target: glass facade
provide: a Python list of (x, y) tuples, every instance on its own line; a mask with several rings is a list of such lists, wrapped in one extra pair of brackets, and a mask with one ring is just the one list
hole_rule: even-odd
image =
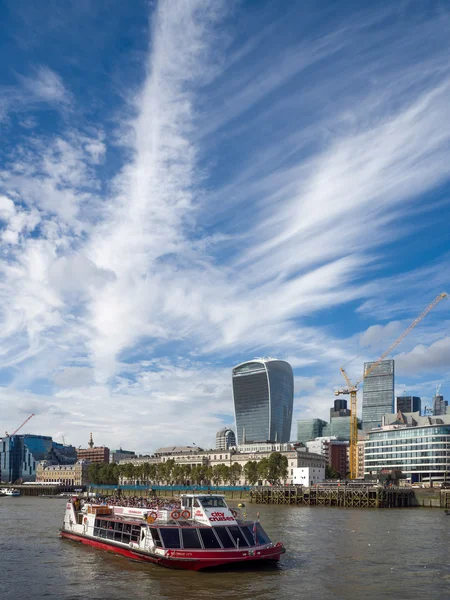
[(323, 437), (328, 434), (329, 428), (328, 423), (320, 419), (314, 418), (316, 419), (306, 419), (297, 421), (297, 441), (306, 444), (306, 442), (315, 440), (318, 437)]
[(450, 481), (450, 424), (424, 426), (422, 427), (411, 427), (373, 432), (368, 432), (365, 444), (365, 454), (364, 458), (366, 475), (372, 475), (383, 469), (401, 470), (412, 483), (423, 481)]
[(406, 396), (396, 397), (396, 412), (408, 413), (413, 412), (421, 412), (421, 397)]
[(235, 413), (237, 440), (238, 444), (250, 442), (271, 441), (283, 443), (289, 441), (292, 421), (294, 383), (292, 368), (287, 362), (273, 359), (260, 359), (244, 363), (235, 367), (232, 371), (233, 394)]
[[(385, 413), (393, 413), (394, 409), (394, 360), (385, 360), (375, 367), (368, 376), (364, 378), (362, 414), (362, 426), (365, 431), (369, 431), (374, 428), (381, 426), (382, 422), (382, 418)], [(374, 363), (370, 362), (364, 364), (364, 372), (366, 372)]]
[(48, 436), (18, 435), (2, 438), (0, 442), (0, 459), (1, 481), (10, 483), (20, 480), (34, 480), (36, 472), (36, 466), (38, 461), (46, 459), (52, 451), (52, 438)]

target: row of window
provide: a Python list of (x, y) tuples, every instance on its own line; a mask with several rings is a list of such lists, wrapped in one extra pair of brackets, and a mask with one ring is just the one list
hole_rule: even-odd
[[(256, 531), (250, 526), (238, 526), (238, 525), (202, 528), (189, 527), (185, 528), (173, 527), (163, 527), (150, 529), (155, 546), (170, 549), (221, 549), (240, 548), (262, 544), (270, 543), (270, 540), (260, 524), (256, 522)], [(109, 521), (101, 519), (95, 519), (94, 536), (100, 537), (127, 544), (131, 541), (138, 542), (140, 538), (142, 527), (120, 522)]]
[(409, 439), (399, 439), (397, 438), (389, 440), (375, 441), (367, 441), (365, 445), (366, 448), (385, 446), (398, 445), (403, 445), (408, 446), (418, 444), (430, 444), (441, 443), (445, 444), (450, 442), (450, 438), (447, 436), (427, 436), (425, 437), (416, 437)]

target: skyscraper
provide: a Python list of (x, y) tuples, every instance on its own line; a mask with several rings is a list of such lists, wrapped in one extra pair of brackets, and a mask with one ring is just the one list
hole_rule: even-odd
[(441, 395), (435, 395), (433, 398), (433, 416), (437, 416), (446, 415), (448, 411), (448, 401), (445, 401), (443, 396)]
[[(363, 430), (368, 431), (381, 425), (384, 413), (393, 413), (394, 409), (394, 360), (383, 360), (364, 378), (363, 401), (362, 412)], [(374, 363), (370, 362), (364, 364), (364, 372), (366, 372)]]
[(268, 441), (284, 443), (289, 441), (292, 421), (294, 384), (292, 367), (287, 362), (275, 359), (255, 359), (238, 365), (232, 369), (233, 398), (234, 402), (237, 438), (238, 444), (261, 441)]
[(396, 412), (400, 412), (404, 413), (409, 412), (421, 412), (421, 398), (412, 396), (401, 396), (396, 398)]
[(216, 438), (216, 449), (221, 450), (226, 450), (230, 448), (236, 446), (236, 438), (234, 432), (230, 428), (225, 427), (218, 432), (217, 431)]

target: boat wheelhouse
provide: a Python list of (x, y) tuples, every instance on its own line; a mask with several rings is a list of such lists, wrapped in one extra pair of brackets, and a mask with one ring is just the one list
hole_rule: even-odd
[(67, 504), (61, 536), (76, 541), (102, 549), (118, 553), (133, 559), (149, 562), (172, 568), (196, 570), (223, 565), (254, 561), (278, 561), (285, 550), (281, 542), (272, 543), (260, 523), (242, 520), (234, 509), (229, 508), (223, 496), (190, 494), (182, 496), (180, 509), (155, 509), (87, 504), (82, 505), (78, 498), (71, 499)]

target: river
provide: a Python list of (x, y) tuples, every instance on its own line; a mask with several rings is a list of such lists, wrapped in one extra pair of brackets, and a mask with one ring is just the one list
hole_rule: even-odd
[(440, 509), (394, 509), (378, 510), (246, 505), (246, 517), (252, 519), (259, 510), (262, 523), (274, 541), (282, 540), (288, 549), (278, 566), (256, 569), (239, 569), (210, 572), (181, 572), (138, 563), (72, 542), (60, 539), (58, 535), (65, 506), (65, 500), (28, 497), (12, 498), (1, 497), (0, 502), (0, 553), (1, 561), (0, 598), (4, 600), (16, 599), (101, 600), (113, 599), (178, 600), (273, 600), (306, 599), (317, 600), (444, 599), (450, 597), (450, 518)]

